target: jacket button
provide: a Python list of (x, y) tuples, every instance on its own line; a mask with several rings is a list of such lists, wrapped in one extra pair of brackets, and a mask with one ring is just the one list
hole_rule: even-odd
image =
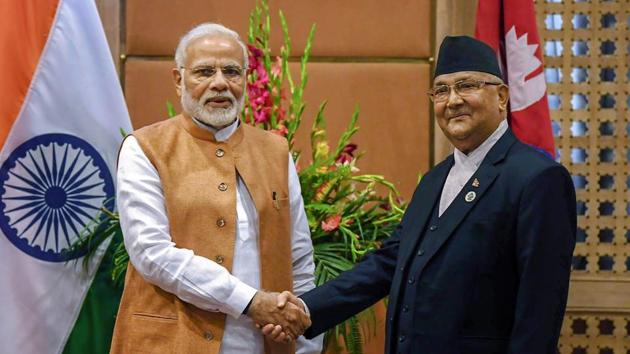
[(224, 262), (224, 258), (220, 255), (217, 255), (215, 258), (216, 263), (221, 264)]
[(215, 155), (220, 158), (221, 156), (222, 158), (225, 154), (225, 151), (224, 150), (219, 148), (215, 151)]
[(404, 342), (406, 338), (406, 336), (404, 335), (400, 335), (398, 339), (399, 342)]
[(226, 223), (225, 219), (221, 218), (219, 218), (216, 223), (216, 224), (219, 228), (223, 228), (226, 224)]
[(417, 256), (423, 256), (425, 252), (425, 251), (421, 249), (421, 250), (418, 251)]
[(204, 338), (209, 341), (213, 340), (214, 338), (214, 336), (212, 332), (211, 331), (207, 331), (205, 332), (204, 333)]
[(413, 284), (415, 282), (415, 278), (414, 277), (410, 277), (408, 280), (409, 285), (410, 284)]
[(228, 188), (227, 184), (224, 183), (220, 183), (218, 187), (219, 191), (226, 191)]
[(407, 305), (404, 305), (402, 308), (402, 312), (406, 312), (404, 313), (408, 312), (409, 308)]
[(429, 228), (430, 231), (435, 231), (437, 228), (437, 226), (435, 225), (431, 225)]

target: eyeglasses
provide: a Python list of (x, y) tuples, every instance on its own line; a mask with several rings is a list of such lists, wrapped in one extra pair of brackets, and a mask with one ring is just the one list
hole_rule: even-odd
[[(214, 78), (217, 72), (217, 67), (202, 65), (204, 66), (192, 67), (194, 68), (179, 67), (182, 69), (188, 69), (192, 78), (196, 81), (200, 82), (206, 80), (210, 78)], [(244, 69), (236, 65), (227, 65), (220, 68), (221, 72), (225, 79), (231, 82), (239, 83), (243, 79), (243, 75)]]
[(486, 85), (503, 85), (503, 83), (497, 82), (490, 82), (471, 79), (466, 79), (457, 82), (451, 85), (440, 85), (436, 86), (428, 91), (427, 93), (433, 102), (443, 102), (448, 100), (450, 93), (452, 87), (457, 95), (461, 96), (467, 96), (475, 93), (481, 89)]

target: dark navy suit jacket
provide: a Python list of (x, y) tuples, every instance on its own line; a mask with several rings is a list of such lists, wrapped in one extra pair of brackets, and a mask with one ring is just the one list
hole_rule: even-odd
[[(478, 169), (439, 220), (448, 219), (432, 236), (432, 240), (419, 252), (419, 240), (426, 229), (434, 207), (439, 201), (443, 185), (454, 160), (452, 155), (425, 175), (419, 184), (400, 224), (390, 239), (378, 250), (368, 255), (357, 265), (337, 278), (301, 296), (311, 312), (312, 325), (305, 334), (310, 339), (389, 295), (385, 352), (394, 354), (398, 333), (403, 329), (412, 349), (406, 353), (431, 354), (490, 354), (494, 353), (527, 354), (555, 354), (565, 308), (576, 232), (576, 199), (572, 181), (566, 169), (538, 151), (519, 142), (509, 129), (491, 149)], [(415, 299), (405, 311), (411, 311), (413, 319), (409, 328), (395, 328), (395, 319), (401, 307), (401, 291), (409, 286), (409, 277), (414, 277)], [(465, 196), (470, 190), (476, 193), (475, 199), (467, 203)], [(480, 182), (477, 187), (472, 185), (475, 178)], [(410, 273), (410, 264), (418, 262)]]

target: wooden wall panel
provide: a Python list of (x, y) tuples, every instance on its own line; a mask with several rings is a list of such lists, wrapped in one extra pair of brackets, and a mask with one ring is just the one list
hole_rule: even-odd
[(305, 98), (308, 104), (304, 115), (303, 128), (296, 138), (299, 146), (311, 156), (305, 146), (315, 114), (320, 103), (327, 99), (325, 115), (330, 133), (329, 138), (336, 143), (341, 131), (347, 126), (356, 105), (360, 107), (359, 123), (360, 129), (353, 140), (365, 154), (358, 165), (362, 172), (383, 174), (395, 183), (404, 197), (409, 200), (417, 183), (419, 173), (428, 170), (430, 128), (429, 101), (424, 91), (419, 88), (428, 86), (430, 69), (428, 64), (399, 63), (311, 63), (309, 67), (309, 80)]
[(137, 129), (150, 124), (167, 118), (166, 102), (169, 101), (175, 106), (178, 113), (181, 109), (179, 99), (176, 94), (171, 74), (171, 70), (174, 66), (173, 60), (152, 60), (131, 58), (126, 61), (125, 68), (125, 80), (124, 85), (125, 95), (133, 127)]
[(119, 58), (120, 54), (120, 34), (123, 27), (120, 22), (121, 6), (120, 0), (96, 0), (96, 3), (100, 18), (102, 22), (109, 46), (117, 71), (120, 71), (120, 62)]
[[(293, 42), (293, 55), (300, 55), (312, 23), (316, 23), (318, 28), (312, 54), (316, 56), (426, 57), (430, 56), (430, 26), (431, 0), (399, 0), (395, 2), (385, 2), (381, 0), (320, 0), (316, 1), (270, 0), (273, 28), (272, 47), (278, 49), (282, 38), (277, 19), (278, 9), (282, 9), (286, 16)], [(246, 39), (249, 14), (254, 5), (254, 0), (231, 1), (228, 6), (223, 2), (203, 0), (176, 1), (168, 0), (128, 0), (126, 8), (127, 27), (126, 38), (126, 47), (127, 55), (146, 55), (159, 56), (172, 55), (181, 35), (197, 24), (209, 21), (219, 22), (234, 29)]]

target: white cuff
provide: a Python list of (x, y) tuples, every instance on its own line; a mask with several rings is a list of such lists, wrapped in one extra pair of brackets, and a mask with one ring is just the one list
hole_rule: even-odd
[(301, 302), (304, 308), (304, 310), (306, 314), (306, 315), (310, 317), (310, 312), (308, 307), (304, 301), (300, 298), (298, 296), (298, 298)]
[(238, 281), (232, 293), (226, 300), (224, 304), (223, 312), (237, 319), (241, 316), (244, 310), (253, 298), (257, 291), (256, 289), (244, 283), (245, 282)]

